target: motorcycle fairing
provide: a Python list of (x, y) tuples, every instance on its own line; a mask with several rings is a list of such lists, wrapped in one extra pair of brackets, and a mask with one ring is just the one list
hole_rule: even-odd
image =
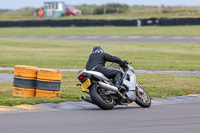
[(108, 81), (110, 80), (101, 73), (96, 71), (91, 71), (83, 70), (82, 73), (87, 73), (91, 74), (95, 77), (101, 80), (105, 80)]

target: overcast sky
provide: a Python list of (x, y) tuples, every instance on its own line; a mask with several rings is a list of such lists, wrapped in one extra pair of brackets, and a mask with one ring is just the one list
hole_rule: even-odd
[(152, 5), (161, 6), (159, 5), (172, 6), (180, 5), (185, 6), (200, 6), (200, 0), (0, 0), (0, 9), (19, 9), (25, 7), (35, 7), (37, 8), (42, 7), (44, 2), (55, 1), (61, 1), (65, 2), (66, 5), (72, 5), (89, 4), (95, 4), (99, 5), (109, 3), (119, 3), (131, 5)]

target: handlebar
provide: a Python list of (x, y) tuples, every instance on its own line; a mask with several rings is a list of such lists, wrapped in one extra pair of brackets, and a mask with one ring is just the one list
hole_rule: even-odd
[(132, 64), (132, 62), (125, 62), (127, 63), (123, 66), (120, 67), (126, 67), (130, 64)]

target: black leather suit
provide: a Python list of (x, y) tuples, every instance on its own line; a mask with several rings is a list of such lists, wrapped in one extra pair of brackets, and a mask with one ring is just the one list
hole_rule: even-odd
[(91, 70), (100, 72), (105, 75), (105, 76), (109, 78), (113, 78), (114, 80), (114, 82), (115, 86), (119, 88), (121, 83), (121, 72), (120, 72), (116, 70), (111, 70), (105, 67), (105, 65), (106, 61), (113, 62), (117, 63), (121, 65), (123, 63), (121, 59), (115, 56), (112, 56), (106, 53), (92, 53), (89, 57), (89, 59), (87, 63), (86, 68), (87, 70)]

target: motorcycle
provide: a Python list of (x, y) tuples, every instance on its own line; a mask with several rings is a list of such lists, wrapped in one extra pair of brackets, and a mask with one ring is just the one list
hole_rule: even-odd
[(79, 71), (77, 79), (83, 84), (76, 84), (81, 86), (83, 92), (84, 92), (90, 95), (90, 97), (86, 96), (82, 96), (81, 98), (85, 101), (96, 105), (102, 109), (105, 110), (110, 110), (114, 108), (114, 106), (119, 105), (127, 105), (133, 102), (137, 103), (138, 105), (142, 107), (147, 108), (151, 106), (151, 100), (147, 92), (141, 87), (136, 83), (136, 76), (134, 72), (134, 68), (129, 65), (133, 63), (127, 63), (124, 67), (120, 67), (117, 63), (113, 63), (108, 67), (106, 68), (110, 69), (114, 69), (119, 71), (122, 72), (122, 81), (121, 85), (126, 88), (125, 90), (121, 90), (114, 86), (113, 79), (109, 79), (102, 74), (102, 73), (95, 71), (91, 71), (83, 70)]

